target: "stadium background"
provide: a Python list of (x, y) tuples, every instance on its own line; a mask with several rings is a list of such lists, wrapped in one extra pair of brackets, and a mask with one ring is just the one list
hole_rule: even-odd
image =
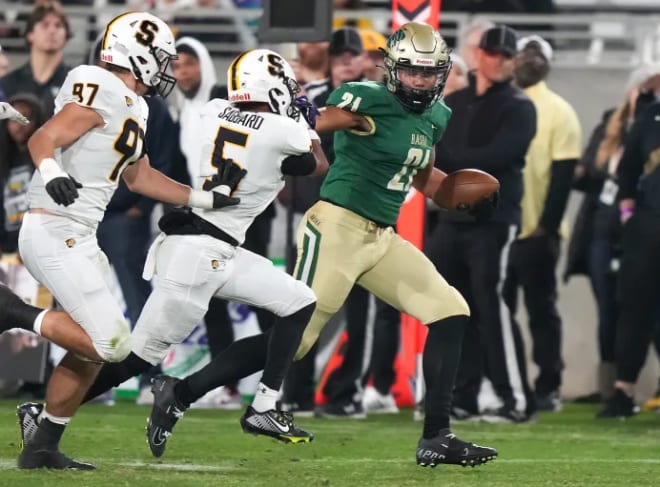
[[(442, 12), (441, 32), (451, 43), (463, 26), (476, 16), (520, 26), (522, 34), (551, 26), (543, 35), (554, 40), (556, 49), (548, 84), (572, 104), (578, 113), (584, 134), (589, 134), (601, 117), (603, 110), (618, 103), (631, 71), (639, 62), (660, 61), (660, 6), (657, 0), (556, 0), (555, 4), (560, 12), (554, 15), (508, 14), (471, 14), (459, 12)], [(586, 277), (575, 277), (567, 284), (560, 284), (559, 308), (564, 321), (563, 353), (566, 364), (562, 394), (566, 397), (574, 397), (591, 389), (595, 381), (595, 366), (597, 362), (595, 305)], [(202, 33), (219, 28), (214, 22), (222, 22), (220, 27), (230, 40), (222, 43), (206, 43), (212, 53), (219, 81), (224, 79), (229, 60), (239, 51), (258, 45), (255, 29), (260, 9), (237, 9), (221, 0), (219, 9), (199, 9), (185, 11), (186, 17), (205, 18), (207, 23), (186, 24), (173, 21), (174, 28)], [(87, 7), (65, 6), (74, 33), (65, 50), (65, 58), (72, 66), (84, 60), (91, 39), (95, 38), (98, 27), (126, 7), (108, 4), (105, 0), (95, 0), (93, 17)], [(364, 0), (368, 10), (352, 11), (337, 11), (334, 15), (349, 18), (369, 17), (377, 30), (387, 34), (391, 17), (390, 1)], [(649, 359), (638, 384), (637, 395), (646, 399), (655, 389), (660, 369), (654, 354), (649, 354)], [(23, 27), (16, 17), (31, 10), (31, 4), (0, 1), (0, 28), (8, 26)], [(285, 211), (281, 208), (274, 223), (270, 254), (274, 259), (283, 256), (285, 244)], [(14, 67), (21, 65), (27, 58), (22, 37), (0, 40)], [(573, 192), (566, 216), (571, 222), (574, 218), (581, 196)], [(268, 45), (285, 53), (293, 45)], [(526, 334), (524, 308), (520, 317)], [(531, 377), (535, 374), (534, 365), (530, 363)]]

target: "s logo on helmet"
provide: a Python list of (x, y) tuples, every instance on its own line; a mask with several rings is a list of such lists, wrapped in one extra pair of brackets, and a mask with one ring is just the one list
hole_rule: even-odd
[(268, 71), (271, 75), (276, 76), (281, 76), (284, 70), (283, 59), (279, 57), (274, 54), (270, 54), (267, 56), (268, 64)]
[(158, 25), (151, 21), (147, 20), (144, 20), (140, 23), (138, 32), (136, 32), (135, 37), (137, 42), (145, 46), (151, 46), (155, 38), (155, 34), (159, 31)]

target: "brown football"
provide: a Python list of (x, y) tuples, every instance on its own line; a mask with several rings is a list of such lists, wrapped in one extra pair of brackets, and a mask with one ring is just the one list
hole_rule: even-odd
[(475, 169), (462, 169), (451, 173), (442, 181), (433, 199), (436, 204), (445, 209), (466, 210), (470, 209), (473, 205), (480, 202), (484, 199), (489, 197), (499, 190), (500, 185), (497, 179), (486, 172)]

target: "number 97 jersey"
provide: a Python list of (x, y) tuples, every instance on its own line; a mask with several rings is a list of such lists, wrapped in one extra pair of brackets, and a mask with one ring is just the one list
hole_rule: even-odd
[(55, 100), (55, 114), (63, 109), (65, 105), (73, 103), (96, 111), (104, 121), (103, 125), (87, 132), (69, 146), (57, 150), (55, 156), (62, 169), (84, 186), (79, 190), (79, 198), (69, 207), (57, 205), (46, 192), (40, 173), (35, 171), (29, 189), (28, 196), (30, 208), (43, 208), (53, 213), (69, 216), (92, 223), (101, 221), (106, 208), (117, 186), (123, 170), (144, 155), (144, 139), (148, 114), (148, 107), (145, 101), (126, 86), (122, 80), (112, 73), (100, 67), (83, 65), (70, 71)]

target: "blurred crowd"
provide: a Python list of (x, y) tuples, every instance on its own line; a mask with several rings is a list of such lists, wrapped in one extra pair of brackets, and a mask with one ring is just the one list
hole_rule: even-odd
[[(426, 214), (425, 253), (449, 282), (465, 295), (472, 310), (471, 328), (467, 331), (452, 413), (457, 420), (488, 414), (500, 421), (522, 423), (534, 418), (537, 411), (559, 411), (562, 406), (562, 318), (557, 307), (557, 276), (588, 275), (597, 309), (598, 383), (579, 400), (603, 404), (599, 416), (630, 416), (637, 412), (632, 392), (651, 342), (660, 356), (660, 331), (657, 296), (660, 285), (660, 135), (653, 123), (660, 119), (660, 65), (643, 65), (632, 71), (619, 99), (604, 102), (602, 119), (587, 138), (582, 136), (577, 112), (546, 83), (554, 58), (553, 46), (540, 36), (519, 37), (511, 28), (480, 20), (467, 26), (459, 35), (443, 100), (454, 111), (445, 136), (436, 149), (436, 167), (449, 172), (462, 167), (478, 167), (498, 177), (501, 187), (498, 212), (488, 222), (456, 220), (429, 202)], [(8, 101), (32, 122), (25, 127), (11, 121), (0, 122), (1, 248), (4, 265), (20, 265), (16, 236), (27, 207), (26, 190), (34, 167), (27, 150), (27, 140), (53, 113), (55, 96), (72, 66), (64, 62), (63, 50), (72, 33), (67, 16), (58, 2), (38, 0), (22, 34), (30, 53), (24, 66), (10, 66), (8, 57), (0, 49), (0, 101)], [(394, 360), (400, 344), (400, 314), (383, 302), (375, 302), (373, 341), (366, 338), (371, 295), (356, 286), (344, 306), (347, 338), (343, 364), (328, 377), (321, 389), (328, 402), (319, 407), (315, 402), (315, 350), (292, 367), (284, 386), (282, 406), (299, 414), (360, 418), (371, 412), (396, 412)], [(223, 42), (221, 33), (209, 38), (180, 31), (177, 42), (179, 57), (172, 69), (179, 85), (169, 100), (151, 98), (147, 145), (152, 165), (179, 181), (188, 182), (195, 177), (199, 149), (194, 142), (199, 126), (198, 112), (209, 99), (227, 96), (224, 78), (218, 79), (208, 43)], [(330, 41), (281, 46), (307, 96), (318, 107), (323, 107), (330, 93), (342, 83), (361, 80), (383, 81), (382, 57), (387, 38), (366, 19), (337, 19)], [(98, 230), (99, 243), (115, 269), (131, 323), (135, 323), (151, 289), (141, 275), (152, 232), (151, 222), (156, 202), (132, 193), (121, 183)], [(212, 356), (225, 348), (235, 338), (226, 302), (214, 299), (205, 320)], [(319, 199), (320, 178), (301, 185), (289, 180), (278, 201), (292, 214), (302, 214)], [(267, 257), (276, 208), (273, 204), (250, 228), (244, 246)], [(187, 7), (212, 7), (229, 0), (128, 0), (130, 7), (176, 12)], [(526, 371), (525, 348), (516, 315), (520, 288), (528, 318), (533, 358), (540, 372), (531, 380)], [(236, 387), (226, 387), (207, 400), (213, 407), (237, 407), (241, 400)], [(563, 218), (571, 189), (584, 194), (576, 221), (568, 222)], [(563, 273), (557, 269), (561, 242), (568, 240), (568, 259)], [(38, 396), (44, 393), (40, 384), (24, 384), (16, 394)], [(484, 403), (480, 395), (484, 381), (491, 382), (496, 400)], [(86, 64), (97, 63), (100, 39), (93, 39)], [(325, 135), (321, 142), (331, 164), (334, 156), (332, 136)], [(237, 8), (261, 7), (260, 0), (231, 0)], [(335, 8), (362, 8), (360, 1), (335, 0)], [(145, 385), (138, 401), (146, 405), (151, 396)], [(647, 408), (660, 408), (660, 389)], [(263, 328), (271, 317), (259, 310), (259, 323)], [(22, 339), (9, 337), (18, 347), (27, 346)], [(78, 0), (63, 3), (85, 5), (93, 1)], [(187, 23), (209, 21), (192, 16)]]

